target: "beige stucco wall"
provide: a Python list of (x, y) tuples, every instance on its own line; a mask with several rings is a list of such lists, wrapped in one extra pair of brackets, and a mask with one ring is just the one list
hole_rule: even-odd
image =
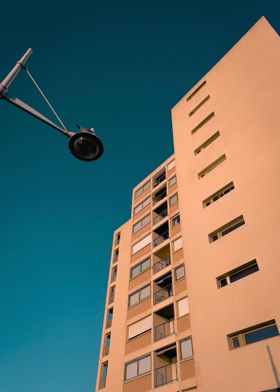
[[(278, 178), (280, 163), (279, 147), (280, 143), (279, 125), (280, 121), (279, 99), (280, 83), (280, 52), (279, 37), (268, 24), (265, 19), (261, 19), (241, 40), (201, 81), (206, 80), (206, 84), (194, 98), (187, 102), (185, 97), (176, 105), (172, 112), (179, 198), (189, 202), (181, 204), (181, 211), (184, 252), (187, 256), (187, 270), (190, 308), (196, 364), (198, 364), (198, 390), (202, 392), (215, 391), (254, 392), (277, 387), (266, 346), (270, 347), (278, 372), (280, 371), (280, 336), (229, 352), (226, 334), (273, 319), (280, 325), (279, 260), (280, 247), (279, 238), (279, 227), (280, 209), (279, 204), (280, 188)], [(260, 271), (221, 289), (217, 289), (216, 277), (256, 257)], [(246, 224), (214, 243), (208, 243), (207, 234), (242, 214)], [(206, 208), (202, 208), (202, 201), (231, 181), (235, 182), (235, 190)], [(227, 160), (199, 181), (197, 174), (225, 152)], [(218, 129), (222, 135), (198, 155), (194, 155), (193, 151)], [(207, 124), (192, 135), (190, 131), (212, 111), (216, 114)], [(188, 112), (210, 93), (210, 100), (189, 119)]]

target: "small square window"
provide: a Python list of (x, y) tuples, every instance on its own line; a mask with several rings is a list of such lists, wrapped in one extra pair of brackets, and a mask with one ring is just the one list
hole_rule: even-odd
[(183, 265), (180, 266), (175, 269), (175, 278), (176, 278), (175, 280), (177, 281), (181, 279), (185, 276), (185, 266)]

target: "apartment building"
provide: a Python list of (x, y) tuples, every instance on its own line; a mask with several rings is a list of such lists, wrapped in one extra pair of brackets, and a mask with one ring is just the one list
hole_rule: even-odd
[(133, 189), (131, 219), (114, 232), (96, 391), (109, 392), (142, 392), (156, 390), (160, 392), (261, 392), (280, 391), (280, 265), (279, 256), (280, 188), (278, 178), (280, 163), (280, 111), (279, 105), (280, 77), (280, 40), (277, 34), (265, 19), (261, 18), (251, 29), (178, 103), (172, 110), (172, 121), (175, 153)]

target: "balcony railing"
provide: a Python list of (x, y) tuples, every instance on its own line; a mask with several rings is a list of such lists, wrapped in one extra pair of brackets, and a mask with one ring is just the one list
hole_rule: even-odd
[(166, 217), (168, 212), (167, 209), (164, 210), (159, 213), (155, 213), (158, 214), (154, 217), (153, 222), (155, 224), (157, 223)]
[(167, 196), (167, 192), (165, 188), (163, 191), (153, 197), (153, 203), (154, 205), (163, 199)]
[(156, 262), (153, 266), (153, 273), (156, 273), (160, 271), (169, 265), (170, 265), (170, 258), (169, 256), (165, 258), (160, 260), (161, 261)]
[(172, 334), (174, 334), (175, 330), (174, 329), (174, 319), (171, 319), (167, 321), (154, 328), (154, 341), (157, 341), (162, 339)]
[(157, 304), (168, 298), (173, 295), (172, 283), (162, 288), (154, 293), (154, 304)]
[(153, 186), (154, 188), (166, 179), (166, 174), (164, 173), (162, 174), (154, 180)]
[(155, 247), (157, 246), (169, 238), (169, 231), (167, 231), (158, 236), (154, 238), (153, 242), (153, 246)]
[(174, 382), (178, 380), (177, 367), (177, 363), (173, 363), (156, 369), (154, 371), (154, 379), (155, 387), (158, 387), (170, 383)]

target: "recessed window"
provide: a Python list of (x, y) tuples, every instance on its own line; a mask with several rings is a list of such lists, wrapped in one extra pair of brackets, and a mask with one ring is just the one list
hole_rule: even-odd
[(233, 182), (231, 182), (225, 186), (210, 196), (202, 202), (204, 208), (207, 207), (221, 198), (230, 192), (235, 189)]
[(152, 326), (152, 317), (151, 315), (129, 326), (128, 327), (128, 339), (131, 339), (139, 336), (146, 332), (151, 330)]
[(245, 222), (243, 217), (242, 215), (237, 218), (231, 221), (225, 225), (218, 229), (208, 235), (209, 241), (211, 243), (221, 238), (226, 235), (235, 230), (244, 224), (245, 224)]
[(125, 380), (127, 381), (150, 371), (151, 369), (151, 358), (150, 353), (149, 355), (138, 359), (126, 364), (125, 367)]
[(148, 181), (143, 185), (135, 191), (135, 198), (137, 198), (138, 197), (148, 189), (150, 189), (150, 180)]
[(171, 206), (177, 203), (178, 201), (178, 195), (177, 193), (175, 194), (174, 195), (170, 197), (169, 201), (169, 205)]
[(119, 245), (121, 236), (121, 234), (119, 231), (115, 236), (115, 246)]
[(273, 320), (254, 326), (245, 329), (232, 334), (228, 335), (229, 348), (234, 349), (250, 344), (263, 340), (279, 335), (279, 332), (275, 320)]
[(117, 266), (116, 266), (112, 268), (111, 277), (111, 283), (115, 281), (117, 276)]
[(176, 175), (172, 177), (169, 181), (169, 187), (171, 187), (175, 185), (177, 181), (176, 176)]
[(173, 251), (175, 252), (181, 249), (182, 249), (183, 246), (182, 241), (182, 237), (179, 237), (179, 238), (173, 241)]
[(188, 338), (181, 341), (180, 342), (181, 360), (189, 358), (193, 356), (192, 339), (191, 337)]
[(134, 209), (134, 215), (138, 214), (139, 212), (151, 203), (151, 197), (149, 197), (144, 200), (144, 201), (137, 205)]
[(113, 263), (116, 263), (118, 261), (119, 255), (119, 248), (118, 248), (114, 250), (113, 255)]
[(178, 317), (181, 317), (186, 315), (189, 314), (189, 307), (188, 298), (186, 297), (177, 302), (178, 304)]
[(172, 227), (173, 227), (179, 224), (180, 222), (180, 215), (179, 213), (177, 214), (171, 218), (171, 223)]
[(210, 99), (210, 95), (207, 96), (193, 109), (189, 112), (189, 117), (190, 117), (198, 110)]
[(135, 233), (147, 225), (151, 222), (151, 215), (149, 215), (151, 214), (147, 215), (143, 218), (137, 222), (132, 226), (132, 230), (133, 234)]
[(110, 328), (112, 324), (113, 314), (113, 307), (109, 309), (108, 308), (107, 315), (106, 324), (106, 328)]
[(185, 267), (183, 263), (182, 265), (176, 268), (175, 271), (175, 280), (177, 281), (181, 279), (185, 276)]
[(111, 334), (109, 333), (110, 334), (106, 334), (104, 340), (104, 346), (103, 355), (107, 355), (109, 354), (111, 339)]
[(132, 246), (132, 254), (134, 254), (141, 250), (151, 243), (151, 239), (152, 237), (150, 233), (149, 235), (143, 238), (138, 242)]
[(206, 81), (203, 81), (188, 97), (185, 99), (188, 101), (192, 98), (206, 85)]
[(211, 113), (203, 120), (195, 127), (191, 130), (191, 134), (193, 134), (199, 130), (201, 128), (213, 118), (215, 114), (213, 111), (212, 113)]
[(143, 272), (150, 268), (151, 263), (151, 259), (149, 258), (146, 259), (139, 263), (135, 266), (131, 268), (130, 273), (130, 278), (132, 279), (136, 277), (142, 273)]
[(259, 271), (258, 265), (256, 260), (253, 260), (248, 263), (244, 264), (233, 270), (217, 278), (217, 282), (218, 288), (221, 288), (238, 280), (242, 279), (247, 276)]
[(106, 362), (101, 365), (101, 371), (100, 378), (99, 389), (105, 388), (106, 384), (107, 373), (108, 369), (108, 362)]
[(209, 138), (202, 144), (197, 148), (194, 151), (194, 155), (198, 155), (201, 151), (205, 149), (220, 136), (220, 132), (219, 131), (217, 132)]
[(130, 295), (129, 296), (128, 304), (130, 308), (131, 307), (136, 305), (140, 302), (144, 300), (149, 297), (150, 297), (150, 285), (148, 285), (138, 290)]
[(112, 286), (111, 288), (110, 286), (109, 295), (109, 304), (113, 303), (114, 302), (115, 294), (115, 290), (116, 286)]
[(204, 178), (203, 177), (214, 169), (224, 161), (226, 160), (226, 155), (224, 154), (216, 160), (200, 172), (198, 174), (198, 179)]

